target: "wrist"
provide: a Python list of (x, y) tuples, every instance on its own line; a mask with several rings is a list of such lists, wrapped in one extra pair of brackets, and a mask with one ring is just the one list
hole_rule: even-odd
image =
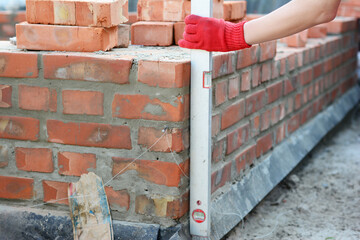
[(244, 31), (244, 25), (246, 21), (238, 23), (225, 22), (225, 41), (229, 52), (230, 51), (238, 50), (251, 47), (251, 45), (247, 44), (245, 40)]

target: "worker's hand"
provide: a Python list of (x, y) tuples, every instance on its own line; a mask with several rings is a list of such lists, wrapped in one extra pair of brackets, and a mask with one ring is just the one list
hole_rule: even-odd
[(190, 15), (185, 18), (186, 24), (183, 39), (179, 41), (179, 46), (184, 48), (195, 49), (200, 49), (208, 51), (218, 51), (223, 52), (237, 50), (252, 47), (245, 42), (243, 26), (246, 22), (241, 22), (236, 24), (219, 19), (212, 18), (202, 17), (195, 15)]

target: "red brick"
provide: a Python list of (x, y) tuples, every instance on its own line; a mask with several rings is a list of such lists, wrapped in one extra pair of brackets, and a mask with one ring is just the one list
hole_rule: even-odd
[(250, 132), (250, 127), (249, 123), (238, 128), (234, 131), (230, 132), (227, 136), (227, 147), (226, 154), (228, 155), (232, 153), (249, 140)]
[(322, 63), (320, 63), (314, 66), (313, 67), (313, 79), (315, 79), (319, 77), (323, 74), (323, 68), (324, 64)]
[(181, 62), (176, 62), (154, 61), (140, 60), (138, 63), (138, 81), (151, 86), (158, 86), (164, 88), (180, 88), (189, 86), (190, 80), (191, 69), (189, 61)]
[(239, 51), (238, 50), (237, 65), (237, 69), (241, 69), (252, 65), (258, 62), (258, 45), (254, 45), (250, 48), (243, 49)]
[(262, 43), (259, 44), (260, 48), (260, 57), (259, 61), (262, 62), (266, 61), (267, 60), (273, 59), (275, 57), (277, 49), (277, 42), (275, 41), (271, 41)]
[(167, 203), (167, 207), (166, 214), (167, 217), (171, 217), (173, 219), (178, 219), (185, 215), (185, 214), (189, 212), (190, 204), (190, 195), (188, 191), (178, 198), (176, 199)]
[(242, 170), (244, 170), (247, 164), (248, 166), (252, 165), (256, 157), (256, 145), (253, 145), (243, 150), (240, 154), (235, 157), (236, 167), (236, 171), (238, 175)]
[(239, 20), (244, 18), (246, 14), (246, 1), (225, 1), (223, 6), (224, 10), (224, 12), (223, 16), (224, 20), (229, 21)]
[(94, 154), (85, 153), (65, 152), (59, 152), (58, 155), (58, 164), (59, 174), (64, 175), (76, 176), (80, 176), (89, 172), (88, 169), (96, 169), (96, 155)]
[(91, 27), (68, 26), (56, 25), (29, 24), (25, 22), (16, 25), (17, 48), (23, 49), (34, 50), (61, 51), (91, 52), (98, 51), (105, 51), (109, 50), (117, 45), (118, 37), (118, 27), (116, 26), (111, 28)]
[(6, 85), (4, 85), (0, 84), (0, 108), (8, 108), (12, 107), (12, 86)]
[[(175, 128), (167, 130), (165, 136), (162, 129), (158, 129), (150, 127), (140, 127), (138, 134), (138, 144), (144, 147), (148, 148), (152, 147), (149, 151), (170, 152), (170, 151), (177, 152), (181, 152), (189, 147), (189, 133), (188, 129), (179, 129)], [(152, 146), (156, 141), (156, 145)]]
[(67, 182), (61, 182), (55, 181), (43, 180), (42, 183), (44, 195), (43, 197), (43, 201), (49, 203), (61, 204), (65, 204), (67, 205), (69, 204), (68, 197), (68, 189), (69, 183)]
[(32, 199), (34, 192), (33, 194), (34, 188), (34, 180), (30, 178), (25, 178), (6, 176), (0, 176), (0, 198), (11, 199)]
[(286, 79), (284, 82), (284, 94), (285, 96), (289, 94), (294, 91), (296, 90), (294, 89), (296, 89), (298, 85), (298, 81), (299, 81), (297, 76), (293, 76), (289, 79)]
[(246, 97), (246, 116), (247, 116), (258, 111), (265, 106), (265, 90), (261, 90), (256, 92), (255, 92), (250, 95)]
[(102, 92), (92, 91), (67, 90), (62, 91), (63, 114), (74, 114), (97, 115), (104, 115), (103, 104), (104, 99), (104, 95)]
[(191, 2), (188, 0), (165, 0), (167, 1), (161, 0), (139, 0), (137, 5), (138, 15), (138, 19), (141, 21), (172, 21), (176, 22), (180, 21), (184, 21), (185, 16), (189, 15), (191, 12)]
[(289, 121), (288, 119), (287, 126), (287, 133), (290, 134), (297, 130), (299, 128), (300, 124), (300, 114), (298, 114), (294, 115)]
[(175, 23), (174, 24), (174, 40), (176, 45), (178, 45), (179, 40), (183, 39), (183, 35), (185, 28), (186, 25), (185, 22), (177, 22)]
[(213, 144), (212, 151), (212, 163), (217, 163), (223, 160), (224, 158), (224, 149), (225, 139), (221, 139)]
[(281, 105), (274, 106), (271, 110), (271, 124), (274, 125), (283, 119), (284, 119), (285, 115), (285, 104), (283, 103), (279, 104)]
[(184, 172), (188, 175), (188, 169), (189, 161), (185, 161), (179, 165), (175, 163), (165, 162), (160, 161), (142, 160), (138, 159), (134, 161), (134, 159), (127, 158), (113, 157), (113, 176), (123, 174), (128, 171), (133, 170), (137, 172), (138, 177), (150, 182), (160, 185), (164, 185), (170, 187), (178, 187)]
[(241, 91), (248, 91), (250, 90), (251, 80), (251, 71), (249, 70), (247, 71), (243, 71), (241, 77)]
[(269, 134), (265, 135), (264, 136), (259, 138), (256, 143), (256, 157), (258, 158), (266, 153), (272, 148), (273, 144), (273, 138), (272, 133), (267, 133)]
[(304, 86), (305, 85), (309, 84), (313, 79), (313, 69), (313, 68), (311, 67), (307, 68), (298, 73), (300, 84)]
[(118, 126), (106, 124), (90, 123), (78, 123), (72, 122), (66, 123), (61, 121), (55, 120), (47, 120), (47, 129), (48, 141), (56, 143), (73, 145), (84, 146), (97, 147), (114, 148), (127, 149), (131, 149), (130, 128), (126, 126)]
[(268, 86), (266, 89), (268, 97), (268, 104), (273, 102), (277, 100), (283, 96), (283, 82), (281, 81), (276, 83), (275, 83)]
[(19, 108), (21, 109), (28, 110), (47, 111), (56, 112), (57, 110), (57, 93), (55, 89), (51, 89), (44, 87), (31, 86), (23, 85), (19, 85), (18, 90), (18, 96)]
[(293, 112), (294, 108), (294, 98), (288, 98), (287, 101), (287, 105), (286, 114), (289, 114)]
[(50, 173), (54, 171), (54, 166), (52, 158), (52, 152), (50, 149), (44, 148), (17, 148), (19, 147), (15, 148), (15, 153), (16, 165), (19, 170), (37, 172), (41, 172)]
[(0, 138), (14, 139), (21, 140), (27, 140), (34, 141), (38, 140), (39, 136), (39, 125), (40, 123), (38, 119), (30, 118), (26, 117), (4, 116), (0, 116)]
[(212, 116), (212, 137), (216, 136), (220, 131), (220, 114)]
[(275, 79), (279, 77), (280, 75), (280, 61), (275, 61), (275, 59), (272, 63), (271, 68), (271, 73), (272, 71), (271, 78), (271, 79)]
[(238, 95), (239, 97), (240, 89), (240, 81), (239, 76), (237, 76), (229, 78), (229, 88), (228, 95), (229, 99), (232, 99), (237, 97)]
[(271, 110), (266, 110), (265, 112), (261, 114), (261, 120), (260, 131), (264, 131), (268, 129), (270, 127), (271, 119)]
[(226, 53), (214, 56), (213, 57), (212, 62), (213, 60), (213, 68), (212, 75), (213, 79), (230, 74), (234, 72), (234, 68), (233, 66), (232, 59), (233, 53)]
[(308, 106), (301, 111), (301, 116), (300, 125), (302, 125), (306, 123), (306, 122), (312, 118), (313, 114), (313, 107), (314, 106), (310, 105)]
[(105, 190), (111, 209), (116, 210), (114, 209), (118, 210), (118, 208), (123, 208), (127, 210), (125, 211), (128, 211), (130, 207), (130, 196), (127, 191), (128, 190), (114, 190), (113, 187), (105, 187)]
[(259, 66), (254, 66), (252, 69), (252, 74), (251, 78), (252, 82), (252, 87), (258, 87), (261, 82), (260, 73), (261, 75), (261, 67)]
[(135, 213), (149, 216), (168, 217), (174, 219), (180, 218), (184, 215), (189, 211), (189, 192), (185, 192), (182, 196), (170, 197), (164, 198), (156, 196), (150, 196), (142, 195), (136, 196), (135, 203)]
[(260, 132), (260, 115), (258, 115), (251, 119), (251, 135), (252, 137), (257, 136)]
[(261, 65), (261, 73), (262, 77), (261, 78), (261, 82), (265, 82), (270, 80), (271, 78), (271, 73), (272, 63), (270, 62), (268, 62)]
[(130, 119), (144, 119), (162, 121), (171, 121), (176, 122), (183, 121), (189, 118), (189, 95), (179, 96), (170, 103), (164, 102), (156, 98), (151, 98), (145, 95), (126, 95), (116, 94), (113, 101), (112, 106), (113, 117), (123, 118)]
[(0, 77), (21, 78), (38, 78), (38, 58), (37, 53), (32, 53), (12, 52), (0, 52)]
[(97, 56), (86, 54), (74, 54), (70, 55), (66, 54), (43, 54), (44, 70), (44, 78), (49, 79), (54, 79), (77, 80), (96, 82), (106, 82), (122, 84), (129, 83), (129, 76), (132, 63), (132, 59), (119, 58), (115, 58), (112, 56)]
[(215, 85), (215, 106), (217, 106), (223, 103), (227, 100), (228, 88), (228, 84), (227, 80), (219, 82)]
[(229, 106), (224, 110), (222, 114), (221, 125), (221, 130), (223, 130), (235, 124), (244, 118), (245, 112), (245, 108), (244, 101), (243, 99), (241, 100), (236, 102)]
[(303, 31), (281, 39), (282, 42), (286, 43), (288, 47), (292, 47), (297, 48), (305, 47), (307, 42), (308, 34), (308, 30), (305, 30)]
[(118, 41), (116, 47), (119, 48), (128, 48), (128, 47), (130, 43), (130, 26), (127, 24), (122, 24), (118, 25)]
[(216, 190), (220, 188), (226, 184), (226, 182), (229, 182), (231, 178), (231, 168), (232, 164), (233, 163), (229, 162), (222, 168), (217, 171), (213, 172), (211, 176), (211, 193), (215, 192)]
[(288, 68), (290, 72), (291, 71), (295, 70), (296, 66), (296, 54), (294, 53), (290, 54), (289, 54), (286, 59), (288, 64)]
[(302, 94), (297, 94), (295, 97), (295, 110), (298, 110), (302, 105)]
[(326, 27), (323, 25), (317, 25), (308, 29), (308, 38), (325, 38), (327, 35), (327, 27)]
[(127, 12), (123, 13), (123, 5), (127, 1), (121, 0), (102, 2), (91, 0), (85, 1), (72, 1), (50, 0), (41, 1), (33, 0), (26, 0), (26, 14), (27, 22), (32, 23), (46, 24), (65, 25), (87, 26), (108, 27), (116, 26), (126, 21)]
[(174, 42), (174, 22), (137, 22), (131, 25), (131, 42), (133, 45), (156, 46), (171, 46)]

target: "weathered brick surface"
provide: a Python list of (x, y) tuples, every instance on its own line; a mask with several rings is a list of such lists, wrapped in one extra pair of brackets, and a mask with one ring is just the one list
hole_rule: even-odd
[(43, 190), (44, 194), (43, 201), (48, 203), (59, 204), (64, 204), (68, 205), (69, 204), (68, 197), (68, 189), (69, 183), (67, 182), (61, 182), (55, 181), (43, 180), (42, 183)]
[(95, 0), (81, 1), (77, 0), (73, 1), (49, 0), (38, 1), (36, 0), (26, 0), (26, 20), (30, 23), (64, 25), (86, 26), (111, 27), (119, 25), (119, 24), (127, 21), (127, 8), (125, 12), (123, 7), (127, 1), (123, 0), (107, 1), (93, 1)]
[(178, 165), (176, 163), (164, 162), (160, 161), (142, 160), (137, 160), (117, 157), (113, 157), (113, 175), (119, 175), (123, 174), (128, 171), (133, 170), (137, 171), (138, 177), (145, 180), (159, 185), (163, 185), (171, 187), (178, 187), (183, 173), (188, 171), (188, 163), (187, 161)]
[(63, 114), (74, 114), (97, 115), (104, 115), (103, 104), (104, 95), (102, 92), (92, 91), (65, 90), (62, 93)]
[(58, 164), (59, 174), (64, 175), (80, 176), (89, 172), (88, 170), (91, 169), (96, 169), (96, 155), (94, 154), (83, 153), (67, 152), (59, 152), (58, 155)]
[(0, 198), (9, 199), (31, 199), (34, 195), (33, 191), (34, 185), (34, 180), (30, 178), (24, 178), (8, 176), (0, 176)]
[(34, 50), (61, 51), (91, 52), (98, 51), (106, 51), (116, 46), (118, 42), (118, 28), (117, 26), (109, 28), (93, 27), (66, 26), (58, 25), (27, 24), (27, 21), (16, 25), (17, 48), (22, 49)]
[(5, 51), (0, 51), (0, 77), (21, 78), (37, 78), (39, 69), (38, 68), (38, 55), (35, 53), (24, 53), (18, 52), (14, 53)]
[(14, 139), (19, 140), (27, 140), (34, 141), (38, 140), (39, 136), (39, 125), (40, 121), (37, 119), (25, 117), (5, 116), (0, 116), (0, 138)]
[(173, 44), (174, 40), (174, 22), (149, 22), (141, 21), (135, 23), (131, 25), (131, 42), (133, 45), (156, 46), (169, 46)]
[(12, 86), (6, 85), (4, 85), (0, 84), (0, 108), (8, 108), (12, 106)]
[(115, 95), (112, 105), (113, 115), (114, 117), (132, 119), (144, 119), (162, 121), (174, 121), (174, 122), (187, 120), (189, 116), (189, 95), (176, 97), (176, 100), (169, 102), (164, 102), (156, 98), (151, 98), (145, 95), (119, 95)]
[(40, 87), (23, 85), (19, 85), (18, 88), (18, 98), (19, 108), (26, 110), (48, 111), (55, 112), (57, 111), (57, 93), (55, 89), (51, 89), (44, 87)]
[(72, 145), (85, 146), (112, 148), (131, 149), (130, 129), (126, 126), (119, 126), (106, 124), (90, 123), (86, 123), (64, 122), (57, 120), (47, 120), (47, 128), (48, 140), (49, 142)]
[(52, 54), (43, 54), (44, 70), (44, 77), (47, 79), (54, 79), (77, 80), (96, 82), (105, 82), (123, 84), (129, 83), (129, 75), (132, 64), (132, 58), (126, 57), (115, 58), (110, 56), (100, 56), (85, 54), (59, 54), (56, 53)]
[(149, 61), (141, 60), (138, 64), (138, 81), (151, 86), (157, 86), (165, 88), (178, 88), (185, 87), (189, 86), (190, 78), (190, 62), (176, 62), (154, 61)]
[(54, 166), (52, 157), (52, 153), (51, 149), (43, 148), (16, 148), (15, 151), (16, 161), (16, 165), (19, 170), (28, 171), (41, 172), (50, 173), (54, 171)]
[[(138, 144), (145, 147), (150, 148), (152, 145), (151, 151), (170, 152), (170, 151), (175, 152), (181, 152), (189, 147), (189, 131), (184, 129), (158, 129), (150, 127), (140, 127), (138, 133)], [(161, 138), (156, 144), (157, 145), (152, 146), (155, 141)]]

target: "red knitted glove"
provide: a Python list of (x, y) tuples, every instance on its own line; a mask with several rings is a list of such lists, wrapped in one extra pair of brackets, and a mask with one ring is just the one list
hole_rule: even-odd
[(252, 47), (245, 42), (243, 26), (246, 22), (241, 22), (236, 24), (219, 19), (212, 18), (202, 17), (195, 15), (190, 15), (185, 18), (186, 24), (183, 39), (179, 41), (179, 46), (184, 48), (195, 49), (200, 49), (208, 51), (217, 51), (224, 52), (237, 50)]

